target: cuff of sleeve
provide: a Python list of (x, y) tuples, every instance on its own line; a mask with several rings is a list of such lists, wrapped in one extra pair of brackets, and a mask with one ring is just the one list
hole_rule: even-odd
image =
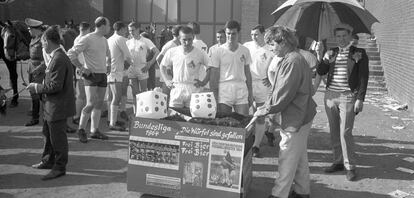
[(38, 94), (39, 93), (38, 89), (39, 91), (38, 85), (39, 87), (39, 84), (35, 84), (34, 89), (35, 87), (35, 93)]

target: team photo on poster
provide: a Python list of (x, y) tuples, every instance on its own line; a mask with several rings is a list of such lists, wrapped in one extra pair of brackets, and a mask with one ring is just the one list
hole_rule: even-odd
[(130, 141), (130, 148), (129, 163), (138, 165), (154, 167), (169, 169), (178, 170), (179, 166), (179, 142), (177, 141), (148, 138), (135, 137), (131, 136)]

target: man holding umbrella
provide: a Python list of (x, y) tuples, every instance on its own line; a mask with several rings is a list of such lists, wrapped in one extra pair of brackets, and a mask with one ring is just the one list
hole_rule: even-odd
[(323, 48), (317, 52), (319, 57), (323, 57), (317, 68), (318, 74), (322, 76), (328, 74), (326, 90), (324, 102), (330, 128), (331, 142), (333, 150), (334, 163), (324, 171), (327, 173), (332, 173), (346, 169), (346, 179), (353, 182), (356, 178), (356, 161), (354, 149), (354, 142), (352, 132), (355, 116), (362, 111), (367, 88), (369, 71), (368, 66), (369, 62), (368, 57), (364, 49), (358, 48), (351, 44), (353, 28), (347, 24), (340, 23), (334, 27), (334, 33), (338, 46), (329, 50), (322, 56)]

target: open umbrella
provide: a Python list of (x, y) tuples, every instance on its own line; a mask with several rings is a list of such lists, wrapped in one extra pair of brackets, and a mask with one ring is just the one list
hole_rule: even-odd
[(379, 21), (369, 12), (364, 8), (355, 0), (288, 0), (273, 12), (272, 14), (275, 18), (275, 25), (282, 25), (296, 30), (299, 36), (309, 37), (315, 40), (320, 40), (333, 37), (333, 27), (340, 22), (350, 24), (354, 29), (353, 33), (370, 33), (372, 24)]

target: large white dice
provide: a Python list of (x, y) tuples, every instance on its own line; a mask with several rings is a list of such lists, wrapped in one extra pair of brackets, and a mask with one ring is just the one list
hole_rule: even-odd
[(215, 98), (213, 92), (207, 92), (203, 93), (194, 93), (191, 95), (190, 108), (191, 113), (192, 117), (205, 118), (215, 118), (217, 110), (217, 106)]
[(167, 117), (167, 96), (164, 94), (160, 92), (154, 91), (147, 91), (136, 95), (136, 117), (158, 119)]

